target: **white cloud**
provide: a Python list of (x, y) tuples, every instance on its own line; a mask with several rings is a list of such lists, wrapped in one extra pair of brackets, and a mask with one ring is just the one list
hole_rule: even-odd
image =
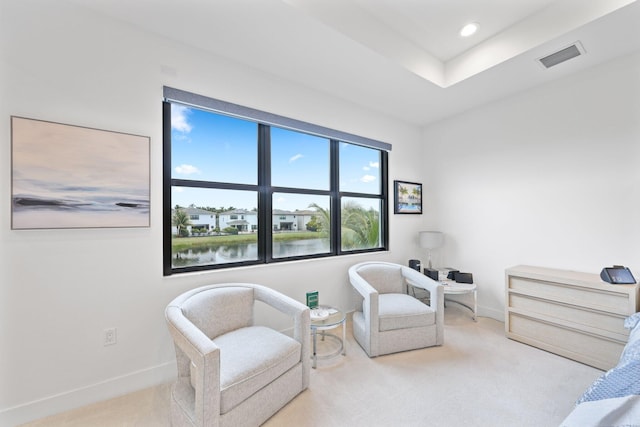
[(172, 128), (180, 132), (189, 133), (193, 127), (188, 123), (187, 116), (191, 113), (190, 109), (184, 106), (173, 104), (171, 104), (171, 124)]
[(365, 171), (371, 170), (372, 168), (374, 169), (378, 169), (379, 167), (379, 162), (376, 162), (370, 161), (368, 165), (362, 167), (364, 168), (361, 168)]
[(364, 175), (364, 176), (360, 178), (360, 182), (361, 181), (366, 183), (371, 182), (376, 180), (376, 177), (371, 175)]
[(289, 159), (289, 163), (292, 163), (297, 160), (303, 157), (305, 157), (301, 154), (296, 154)]
[(196, 167), (192, 165), (189, 165), (183, 164), (176, 167), (175, 170), (178, 174), (188, 175), (193, 174), (199, 174), (200, 170)]

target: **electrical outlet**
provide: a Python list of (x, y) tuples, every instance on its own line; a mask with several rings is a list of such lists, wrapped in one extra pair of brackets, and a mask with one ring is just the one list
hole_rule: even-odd
[(103, 335), (104, 340), (103, 342), (104, 346), (115, 345), (117, 342), (117, 330), (114, 326), (114, 328), (108, 328), (104, 330), (104, 337)]

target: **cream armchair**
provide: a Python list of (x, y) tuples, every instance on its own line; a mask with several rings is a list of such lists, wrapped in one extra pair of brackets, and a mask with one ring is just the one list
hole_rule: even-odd
[[(308, 307), (267, 287), (253, 284), (225, 284), (201, 287), (182, 294), (168, 305), (165, 312), (168, 327), (175, 344), (178, 377), (171, 390), (171, 418), (173, 426), (257, 426), (264, 422), (309, 385), (310, 365), (310, 317)], [(254, 301), (262, 301), (292, 318), (293, 338), (269, 328), (254, 325)]]
[[(352, 266), (349, 270), (350, 281), (356, 292), (358, 300), (353, 316), (353, 334), (356, 340), (370, 357), (438, 345), (442, 345), (444, 341), (444, 290), (442, 285), (417, 271), (402, 265), (383, 262), (364, 262)], [(427, 290), (430, 294), (430, 306), (407, 294), (408, 284)]]

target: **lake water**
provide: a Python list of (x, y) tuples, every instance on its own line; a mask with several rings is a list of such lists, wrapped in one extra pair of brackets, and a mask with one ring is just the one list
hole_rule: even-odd
[[(256, 260), (258, 258), (257, 249), (257, 243), (239, 243), (237, 244), (213, 245), (206, 247), (193, 248), (173, 253), (172, 260), (172, 267), (175, 268), (214, 264), (222, 264), (236, 262)], [(303, 239), (291, 241), (273, 243), (273, 254), (274, 258), (279, 258), (308, 255), (329, 252), (329, 239)]]

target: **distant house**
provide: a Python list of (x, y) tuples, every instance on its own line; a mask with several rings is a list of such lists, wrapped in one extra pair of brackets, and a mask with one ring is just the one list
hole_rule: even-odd
[(219, 214), (219, 224), (220, 230), (230, 227), (236, 228), (240, 232), (257, 231), (258, 226), (257, 221), (257, 212), (253, 211), (249, 211), (242, 209), (233, 209), (235, 210), (226, 211)]
[[(216, 214), (217, 213), (197, 208), (188, 207), (179, 209), (183, 210), (189, 216), (190, 224), (186, 229), (191, 233), (210, 233), (216, 226)], [(172, 226), (172, 233), (176, 236), (178, 232), (177, 227)], [(176, 210), (172, 209), (172, 217)]]
[[(191, 223), (187, 228), (190, 234), (201, 232), (210, 233), (217, 227), (221, 231), (229, 227), (237, 228), (239, 232), (256, 232), (258, 228), (256, 211), (250, 211), (243, 209), (236, 209), (227, 211), (217, 214), (213, 212), (195, 208), (189, 207), (187, 208), (181, 208), (189, 217)], [(317, 215), (317, 212), (311, 210), (297, 211), (274, 210), (272, 218), (274, 231), (306, 231), (306, 225), (313, 217)], [(177, 227), (172, 227), (173, 234), (177, 236)], [(176, 211), (172, 210), (172, 215)]]
[(306, 231), (306, 224), (318, 213), (315, 211), (308, 210), (302, 211), (298, 210), (292, 211), (279, 210), (275, 209), (272, 216), (273, 228), (274, 231)]
[(274, 209), (272, 215), (272, 225), (274, 231), (298, 231), (298, 226), (295, 214), (289, 211)]
[(312, 219), (318, 215), (318, 212), (313, 210), (305, 210), (301, 211), (295, 211), (296, 219), (298, 226), (298, 230), (303, 231), (307, 230), (306, 226)]

